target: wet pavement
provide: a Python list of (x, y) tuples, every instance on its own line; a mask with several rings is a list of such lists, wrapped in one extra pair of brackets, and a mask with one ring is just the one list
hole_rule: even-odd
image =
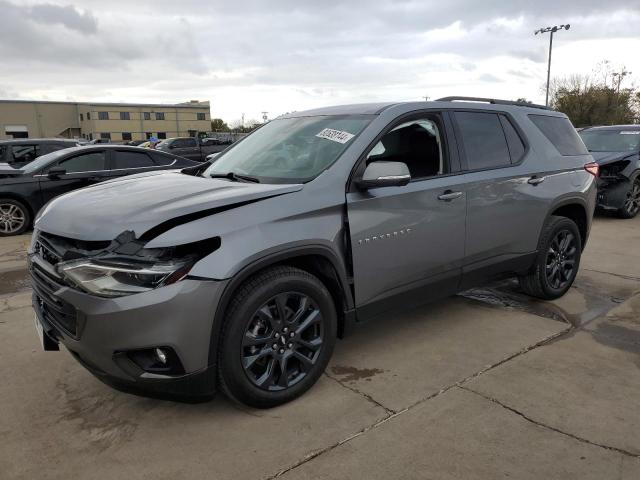
[(37, 349), (24, 255), (29, 236), (0, 240), (0, 439), (0, 478), (151, 478), (155, 479), (184, 478), (402, 478), (635, 479), (640, 478), (640, 218), (629, 221), (597, 217), (575, 286), (562, 298), (553, 302), (536, 301), (523, 294), (514, 281), (499, 282), (423, 307), (370, 322), (337, 344), (334, 356), (322, 379), (301, 399), (266, 412), (240, 407), (219, 396), (209, 403), (192, 405), (142, 398), (114, 391), (94, 379), (65, 352), (45, 353)]

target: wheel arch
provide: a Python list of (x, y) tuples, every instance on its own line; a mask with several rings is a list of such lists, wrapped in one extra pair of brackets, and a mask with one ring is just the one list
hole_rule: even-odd
[(301, 245), (265, 255), (246, 264), (233, 275), (224, 290), (215, 311), (209, 351), (209, 366), (217, 364), (218, 343), (224, 322), (224, 315), (237, 289), (250, 277), (268, 268), (280, 265), (289, 265), (306, 271), (319, 278), (331, 294), (335, 305), (338, 318), (338, 336), (342, 337), (353, 320), (353, 296), (344, 265), (340, 258), (331, 248), (321, 245)]
[(585, 201), (578, 197), (572, 197), (563, 199), (552, 207), (546, 219), (547, 220), (552, 216), (559, 216), (568, 218), (574, 221), (576, 224), (580, 233), (582, 250), (584, 250), (588, 238), (590, 227), (590, 220), (587, 211), (587, 206)]
[(0, 200), (4, 199), (8, 199), (20, 202), (20, 203), (26, 207), (30, 216), (30, 226), (32, 226), (34, 221), (35, 216), (35, 212), (33, 207), (29, 201), (24, 197), (20, 195), (13, 192), (2, 192), (0, 195)]

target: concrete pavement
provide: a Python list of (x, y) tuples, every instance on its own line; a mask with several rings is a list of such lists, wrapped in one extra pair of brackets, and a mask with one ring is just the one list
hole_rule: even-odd
[(259, 411), (235, 406), (220, 396), (208, 404), (188, 405), (137, 397), (114, 391), (98, 382), (64, 351), (53, 353), (38, 352), (27, 285), (19, 279), (25, 262), (21, 250), (29, 238), (0, 239), (0, 439), (0, 478), (216, 478), (446, 478), (640, 478), (640, 241), (640, 218), (629, 221), (597, 217), (576, 285), (564, 298), (554, 302), (532, 301), (506, 282), (373, 322), (338, 344), (332, 361), (321, 381), (301, 399), (273, 410)]

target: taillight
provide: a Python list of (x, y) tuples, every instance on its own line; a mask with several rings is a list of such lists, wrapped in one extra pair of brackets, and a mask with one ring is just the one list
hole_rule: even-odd
[(599, 171), (599, 166), (596, 162), (592, 162), (584, 165), (584, 169), (595, 177), (598, 177)]

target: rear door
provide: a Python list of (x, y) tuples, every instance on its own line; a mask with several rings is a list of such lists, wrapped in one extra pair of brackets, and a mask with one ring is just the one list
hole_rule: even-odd
[(162, 167), (155, 162), (150, 154), (142, 149), (135, 149), (139, 151), (125, 150), (116, 149), (111, 151), (112, 156), (111, 161), (111, 176), (115, 177), (161, 169)]
[[(55, 164), (48, 167), (36, 176), (40, 182), (40, 187), (43, 203), (47, 202), (53, 198), (66, 192), (98, 183), (109, 178), (110, 174), (107, 165), (107, 152), (104, 150), (93, 150), (86, 152), (77, 154), (64, 158)], [(53, 177), (49, 176), (48, 173), (53, 167), (64, 169), (66, 173)]]
[(362, 171), (367, 164), (378, 160), (406, 162), (413, 178), (407, 186), (378, 188), (360, 191), (354, 188), (347, 194), (348, 221), (351, 240), (356, 304), (360, 315), (373, 315), (392, 308), (397, 301), (404, 305), (414, 304), (454, 292), (458, 286), (464, 254), (466, 193), (460, 179), (456, 174), (459, 167), (455, 145), (449, 142), (447, 116), (437, 112), (424, 112), (392, 123), (356, 169)]
[(459, 147), (467, 194), (467, 219), (465, 265), (463, 271), (463, 288), (474, 285), (502, 272), (520, 268), (529, 262), (537, 244), (540, 223), (547, 213), (548, 201), (539, 195), (544, 187), (537, 183), (536, 177), (544, 178), (544, 173), (534, 169), (539, 163), (512, 118), (505, 112), (471, 110), (453, 112), (453, 118)]

